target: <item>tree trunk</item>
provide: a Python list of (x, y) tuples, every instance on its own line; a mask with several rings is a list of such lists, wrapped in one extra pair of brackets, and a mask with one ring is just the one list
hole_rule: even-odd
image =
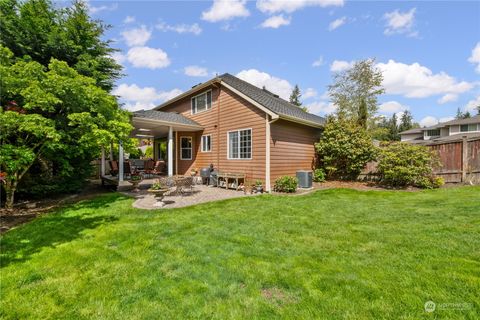
[(14, 195), (16, 190), (17, 184), (16, 182), (8, 181), (7, 179), (5, 187), (6, 193), (6, 199), (5, 208), (10, 209), (14, 208), (13, 207), (14, 201)]

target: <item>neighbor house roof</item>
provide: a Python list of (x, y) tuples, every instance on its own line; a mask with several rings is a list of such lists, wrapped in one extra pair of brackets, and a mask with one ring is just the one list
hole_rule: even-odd
[(262, 89), (255, 86), (228, 73), (225, 73), (206, 82), (197, 85), (188, 91), (156, 107), (155, 110), (158, 110), (172, 103), (188, 96), (194, 93), (206, 88), (215, 83), (220, 83), (232, 88), (241, 94), (244, 95), (270, 112), (282, 118), (293, 121), (296, 121), (318, 127), (325, 125), (325, 118), (309, 113), (281, 98), (277, 95), (265, 89)]
[(425, 128), (412, 128), (414, 129), (410, 129), (405, 131), (400, 132), (400, 134), (411, 134), (422, 133), (424, 129)]
[(402, 134), (408, 134), (421, 133), (422, 131), (436, 129), (446, 127), (446, 126), (459, 125), (471, 124), (480, 123), (480, 115), (477, 115), (472, 117), (464, 119), (456, 119), (445, 122), (441, 122), (437, 124), (432, 126), (414, 129), (409, 130), (401, 132), (399, 133)]
[(158, 120), (170, 123), (201, 127), (201, 125), (194, 121), (186, 117), (181, 114), (172, 112), (165, 112), (154, 110), (142, 110), (133, 112), (134, 117), (154, 120)]
[(467, 140), (480, 138), (480, 133), (476, 132), (466, 132), (464, 133), (451, 135), (437, 138), (429, 140), (424, 140), (425, 144), (429, 145), (437, 143), (454, 142), (463, 140), (463, 137), (466, 137)]

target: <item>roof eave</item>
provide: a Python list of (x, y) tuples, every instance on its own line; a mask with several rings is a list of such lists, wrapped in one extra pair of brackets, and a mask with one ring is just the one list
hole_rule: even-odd
[(289, 121), (316, 128), (323, 128), (324, 126), (324, 124), (322, 124), (306, 120), (300, 119), (295, 117), (291, 117), (286, 115), (279, 115), (280, 119), (283, 119)]
[(133, 116), (132, 121), (141, 122), (151, 123), (174, 127), (185, 128), (202, 130), (205, 128), (199, 125), (187, 124), (176, 122), (167, 121), (158, 119), (153, 119), (141, 117), (137, 117)]

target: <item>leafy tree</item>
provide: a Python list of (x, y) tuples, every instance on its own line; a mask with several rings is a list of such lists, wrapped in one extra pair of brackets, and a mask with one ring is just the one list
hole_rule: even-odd
[(299, 85), (295, 85), (294, 89), (293, 89), (291, 94), (289, 98), (289, 102), (294, 105), (300, 108), (305, 111), (307, 111), (307, 108), (303, 106), (300, 100), (301, 96), (301, 92), (298, 86)]
[(367, 163), (375, 158), (378, 149), (373, 145), (372, 139), (365, 129), (351, 122), (331, 117), (328, 120), (321, 138), (319, 142), (315, 144), (320, 166), (324, 168), (328, 178), (352, 179), (356, 179)]
[[(52, 58), (47, 69), (38, 62), (14, 59), (11, 51), (0, 45), (0, 88), (0, 103), (7, 109), (10, 101), (15, 101), (20, 112), (6, 111), (2, 112), (1, 152), (0, 171), (7, 173), (5, 188), (10, 199), (6, 204), (11, 207), (15, 192), (35, 161), (40, 158), (50, 159), (57, 158), (60, 164), (54, 168), (57, 172), (54, 180), (65, 178), (82, 181), (91, 168), (90, 161), (99, 154), (100, 146), (109, 144), (111, 140), (121, 139), (129, 143), (129, 134), (132, 128), (129, 122), (129, 114), (119, 108), (115, 98), (97, 86), (94, 79), (83, 76), (63, 62)], [(79, 168), (86, 172), (79, 172)]]
[(110, 42), (101, 40), (108, 26), (90, 19), (86, 3), (82, 1), (74, 1), (71, 7), (62, 9), (56, 9), (49, 0), (29, 0), (20, 2), (16, 0), (1, 0), (0, 5), (0, 43), (10, 49), (16, 58), (27, 56), (47, 67), (52, 58), (63, 61), (83, 75), (91, 77), (96, 80), (96, 85), (108, 91), (112, 89), (115, 80), (121, 76), (121, 67), (112, 59), (111, 54), (116, 51), (110, 47)]
[(329, 94), (333, 103), (337, 106), (337, 114), (341, 117), (357, 122), (360, 116), (364, 117), (364, 110), (360, 111), (364, 102), (366, 104), (368, 117), (369, 119), (373, 117), (378, 109), (377, 102), (377, 97), (385, 92), (382, 86), (383, 76), (381, 72), (375, 65), (375, 59), (368, 59), (355, 62), (352, 68), (345, 70), (334, 75), (334, 83), (329, 86)]

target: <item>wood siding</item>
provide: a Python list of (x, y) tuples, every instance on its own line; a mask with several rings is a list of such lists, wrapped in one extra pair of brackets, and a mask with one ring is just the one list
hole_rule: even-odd
[(283, 120), (279, 120), (271, 124), (271, 182), (273, 187), (274, 182), (278, 177), (286, 175), (291, 176), (296, 176), (296, 170), (312, 170), (315, 165), (315, 150), (314, 143), (319, 141), (321, 130), (309, 127)]
[[(224, 88), (220, 89), (212, 87), (212, 108), (201, 113), (191, 114), (191, 97), (187, 97), (161, 109), (166, 112), (177, 112), (194, 120), (204, 127), (204, 131), (192, 132), (178, 132), (178, 138), (174, 145), (180, 146), (180, 136), (193, 136), (193, 150), (192, 155), (193, 160), (180, 160), (180, 148), (177, 147), (175, 153), (178, 160), (178, 175), (188, 174), (191, 169), (207, 167), (212, 164), (221, 171), (225, 171), (245, 173), (248, 180), (260, 179), (265, 180), (265, 113), (242, 98)], [(232, 160), (227, 160), (227, 132), (239, 129), (252, 129), (252, 159)], [(201, 135), (211, 135), (211, 152), (201, 152)]]

